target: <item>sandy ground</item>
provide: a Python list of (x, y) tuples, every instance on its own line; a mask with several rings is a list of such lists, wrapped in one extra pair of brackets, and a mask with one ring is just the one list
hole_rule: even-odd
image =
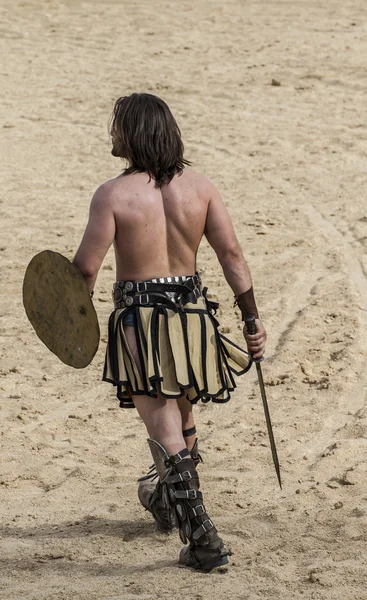
[[(1, 398), (1, 598), (43, 600), (179, 599), (208, 600), (214, 597), (253, 600), (261, 598), (367, 600), (366, 365), (367, 276), (366, 65), (367, 6), (364, 0), (179, 1), (3, 0), (1, 7), (1, 180)], [(253, 275), (262, 316), (270, 337), (264, 371), (284, 481), (283, 492), (278, 487), (272, 463), (255, 371), (242, 378), (229, 405), (196, 407), (204, 464), (199, 467), (210, 513), (234, 554), (228, 572), (204, 575), (177, 567), (178, 536), (160, 537), (136, 499), (136, 480), (151, 462), (143, 428), (135, 412), (118, 410), (112, 387), (101, 382), (114, 260), (110, 252), (99, 275), (95, 301), (103, 333), (100, 348), (91, 366), (80, 372), (64, 366), (40, 343), (25, 316), (20, 295), (25, 268), (34, 253), (49, 247), (72, 258), (85, 226), (90, 198), (98, 184), (118, 173), (122, 165), (110, 155), (106, 125), (115, 97), (134, 91), (152, 91), (168, 101), (181, 127), (189, 159), (219, 187), (228, 206)], [(221, 275), (213, 251), (203, 244), (198, 265), (212, 294), (220, 300), (222, 325), (233, 339), (241, 341), (239, 319), (232, 309), (232, 294)]]

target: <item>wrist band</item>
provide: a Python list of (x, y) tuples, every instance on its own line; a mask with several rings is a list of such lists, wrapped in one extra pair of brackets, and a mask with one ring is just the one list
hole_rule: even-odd
[(246, 316), (253, 315), (257, 320), (259, 317), (254, 296), (253, 288), (251, 287), (250, 289), (243, 293), (239, 295), (236, 299), (235, 304), (237, 304), (241, 311), (242, 315), (242, 320), (245, 320)]

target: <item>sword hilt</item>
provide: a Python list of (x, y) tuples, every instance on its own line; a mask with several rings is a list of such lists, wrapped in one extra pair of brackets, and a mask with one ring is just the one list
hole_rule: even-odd
[[(247, 315), (245, 318), (245, 324), (248, 334), (253, 335), (257, 333), (256, 321), (254, 316), (252, 315)], [(261, 357), (253, 359), (255, 363), (263, 362), (264, 358), (265, 357)]]
[(256, 334), (257, 330), (255, 318), (253, 315), (247, 315), (245, 318), (245, 322), (246, 328), (249, 334), (252, 335)]

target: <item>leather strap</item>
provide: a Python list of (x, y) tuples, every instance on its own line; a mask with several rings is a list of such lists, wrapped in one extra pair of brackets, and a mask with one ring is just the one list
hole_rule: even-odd
[[(122, 308), (134, 306), (146, 306), (153, 305), (160, 303), (168, 304), (171, 308), (186, 304), (187, 303), (197, 303), (197, 299), (201, 294), (201, 288), (190, 289), (180, 285), (174, 290), (176, 286), (170, 285), (170, 290), (164, 289), (164, 285), (162, 284), (153, 289), (149, 288), (149, 293), (142, 293), (133, 290), (129, 293), (124, 289), (122, 290), (118, 287), (113, 290), (113, 296), (115, 308)], [(177, 294), (177, 298), (171, 298), (165, 294), (166, 292), (175, 293)], [(162, 293), (160, 290), (163, 288)]]
[(196, 434), (196, 426), (193, 426), (193, 427), (182, 431), (183, 437), (189, 437)]
[(197, 529), (193, 532), (192, 537), (194, 541), (198, 540), (203, 535), (213, 529), (214, 525), (210, 519), (208, 518), (200, 525), (198, 529)]

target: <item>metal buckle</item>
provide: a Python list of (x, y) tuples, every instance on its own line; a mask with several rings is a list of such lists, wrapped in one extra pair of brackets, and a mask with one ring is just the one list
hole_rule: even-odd
[(147, 290), (147, 284), (144, 280), (143, 282), (137, 282), (136, 285), (136, 291), (140, 293), (148, 291)]
[(200, 516), (204, 514), (206, 512), (205, 509), (204, 505), (201, 504), (201, 505), (196, 506), (195, 508), (191, 507), (192, 512), (194, 513), (194, 516)]
[(169, 492), (170, 496), (173, 502), (174, 500), (183, 498), (184, 499), (193, 500), (197, 499), (197, 491), (193, 489), (187, 490), (174, 490), (170, 487)]
[[(213, 527), (214, 525), (210, 518), (208, 519), (202, 523), (201, 526), (204, 530), (206, 532), (210, 531)], [(206, 525), (207, 523), (209, 524), (208, 526)]]
[(180, 474), (181, 476), (181, 480), (184, 481), (188, 481), (192, 479), (192, 477), (190, 471), (186, 470), (188, 471), (185, 471)]
[(140, 305), (144, 305), (149, 303), (149, 298), (148, 294), (143, 294), (139, 296), (138, 295)]
[(173, 458), (175, 459), (174, 462), (175, 465), (181, 463), (183, 459), (180, 453), (177, 453)]

